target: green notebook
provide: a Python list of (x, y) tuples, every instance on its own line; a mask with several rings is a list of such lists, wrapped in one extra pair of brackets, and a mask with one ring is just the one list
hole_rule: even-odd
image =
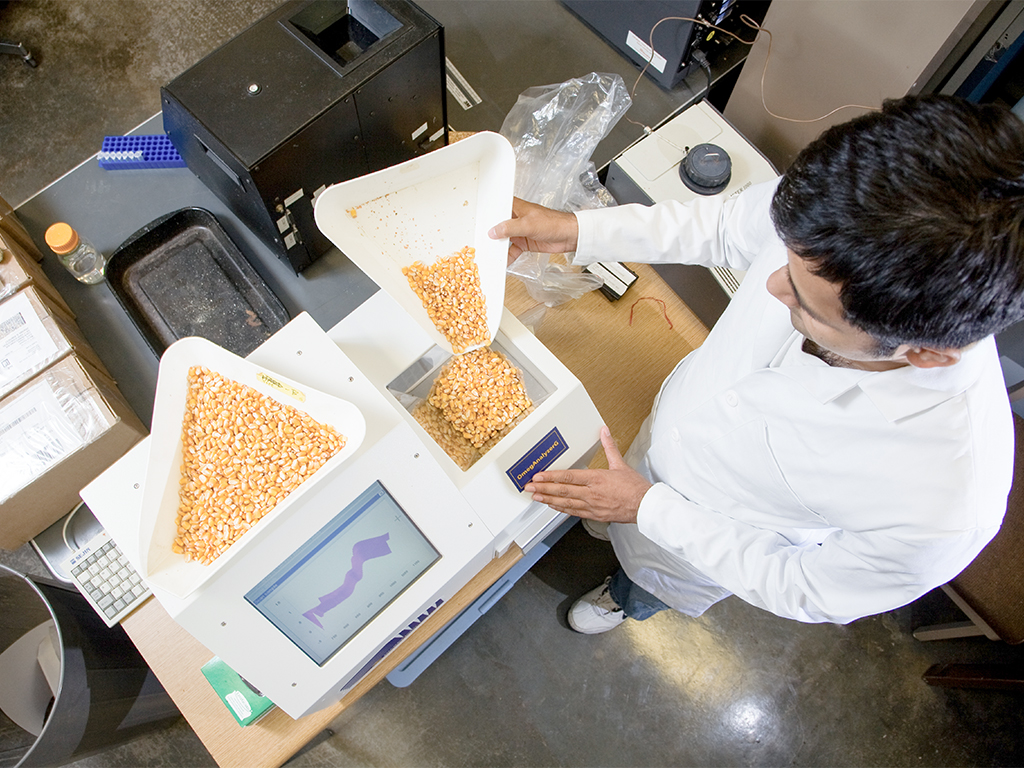
[(245, 680), (218, 657), (214, 657), (200, 669), (239, 724), (244, 727), (257, 721), (275, 706), (273, 702)]

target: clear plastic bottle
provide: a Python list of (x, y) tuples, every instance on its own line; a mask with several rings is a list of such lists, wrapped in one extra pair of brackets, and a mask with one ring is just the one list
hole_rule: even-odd
[(106, 259), (93, 245), (83, 238), (70, 226), (63, 222), (56, 222), (48, 228), (44, 237), (47, 244), (59, 258), (63, 266), (79, 281), (88, 284), (95, 284), (104, 280)]

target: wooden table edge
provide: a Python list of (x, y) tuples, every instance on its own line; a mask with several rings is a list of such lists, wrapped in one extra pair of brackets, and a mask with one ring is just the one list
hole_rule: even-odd
[[(432, 614), (393, 651), (366, 675), (336, 704), (296, 720), (276, 708), (252, 725), (241, 728), (200, 672), (200, 666), (215, 655), (175, 623), (156, 599), (151, 599), (123, 621), (122, 625), (180, 711), (219, 766), (245, 768), (280, 766), (434, 635), (482, 594), (523, 557), (521, 548), (514, 543), (503, 555), (493, 559), (459, 591)], [(169, 654), (167, 645), (176, 644), (175, 652)]]

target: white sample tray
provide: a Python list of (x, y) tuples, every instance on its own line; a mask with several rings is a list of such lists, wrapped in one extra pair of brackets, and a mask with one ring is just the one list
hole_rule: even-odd
[(494, 339), (500, 325), (504, 300), (508, 239), (492, 240), (486, 233), (496, 224), (511, 217), (515, 168), (514, 152), (508, 140), (494, 132), (482, 132), (412, 160), (332, 186), (318, 196), (315, 209), (316, 224), (334, 244), (415, 319), (435, 343), (452, 353), (451, 344), (437, 331), (401, 269), (419, 260), (427, 265), (472, 246), (487, 307), (488, 344)]
[[(161, 358), (155, 398), (149, 459), (144, 490), (139, 532), (140, 573), (149, 584), (184, 599), (209, 580), (238, 554), (245, 546), (254, 542), (290, 507), (297, 503), (337, 470), (359, 447), (365, 437), (366, 427), (362, 413), (351, 403), (310, 388), (262, 368), (202, 338), (190, 337), (173, 343)], [(188, 371), (193, 366), (204, 366), (236, 382), (247, 386), (281, 403), (305, 412), (316, 421), (332, 426), (347, 438), (345, 447), (295, 489), (229, 548), (208, 565), (186, 560), (184, 556), (173, 552), (183, 452), (181, 440), (182, 424), (186, 408)]]

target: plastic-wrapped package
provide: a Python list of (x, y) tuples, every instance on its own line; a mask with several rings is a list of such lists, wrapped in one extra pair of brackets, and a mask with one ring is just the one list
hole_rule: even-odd
[(87, 342), (73, 319), (55, 305), (32, 284), (0, 302), (0, 397), (6, 396), (54, 363), (71, 353), (77, 354), (104, 373), (109, 375), (98, 357)]
[(0, 429), (5, 434), (0, 446), (0, 463), (4, 468), (0, 481), (0, 502), (6, 499), (68, 455), (89, 442), (109, 426), (112, 420), (101, 399), (87, 396), (91, 382), (83, 376), (72, 359), (57, 363), (28, 384), (0, 402)]
[(0, 232), (0, 301), (30, 285), (34, 286), (50, 300), (70, 317), (75, 317), (73, 312), (47, 277), (39, 264), (11, 235)]
[(78, 492), (146, 434), (145, 428), (106, 376), (73, 355), (64, 358), (0, 401), (0, 504), (0, 547), (13, 550), (46, 528), (79, 501)]
[[(632, 104), (623, 79), (617, 75), (592, 73), (560, 84), (536, 87), (524, 91), (506, 117), (500, 132), (512, 143), (516, 158), (515, 196), (553, 209), (572, 211), (602, 207), (614, 204), (612, 197), (599, 182), (591, 158), (593, 151)], [(509, 268), (509, 272), (523, 281), (532, 298), (548, 306), (555, 306), (601, 286), (601, 279), (550, 259), (547, 254), (523, 253)]]
[(36, 262), (42, 261), (43, 256), (23, 225), (19, 220), (11, 205), (0, 195), (0, 231), (9, 242), (15, 242)]

